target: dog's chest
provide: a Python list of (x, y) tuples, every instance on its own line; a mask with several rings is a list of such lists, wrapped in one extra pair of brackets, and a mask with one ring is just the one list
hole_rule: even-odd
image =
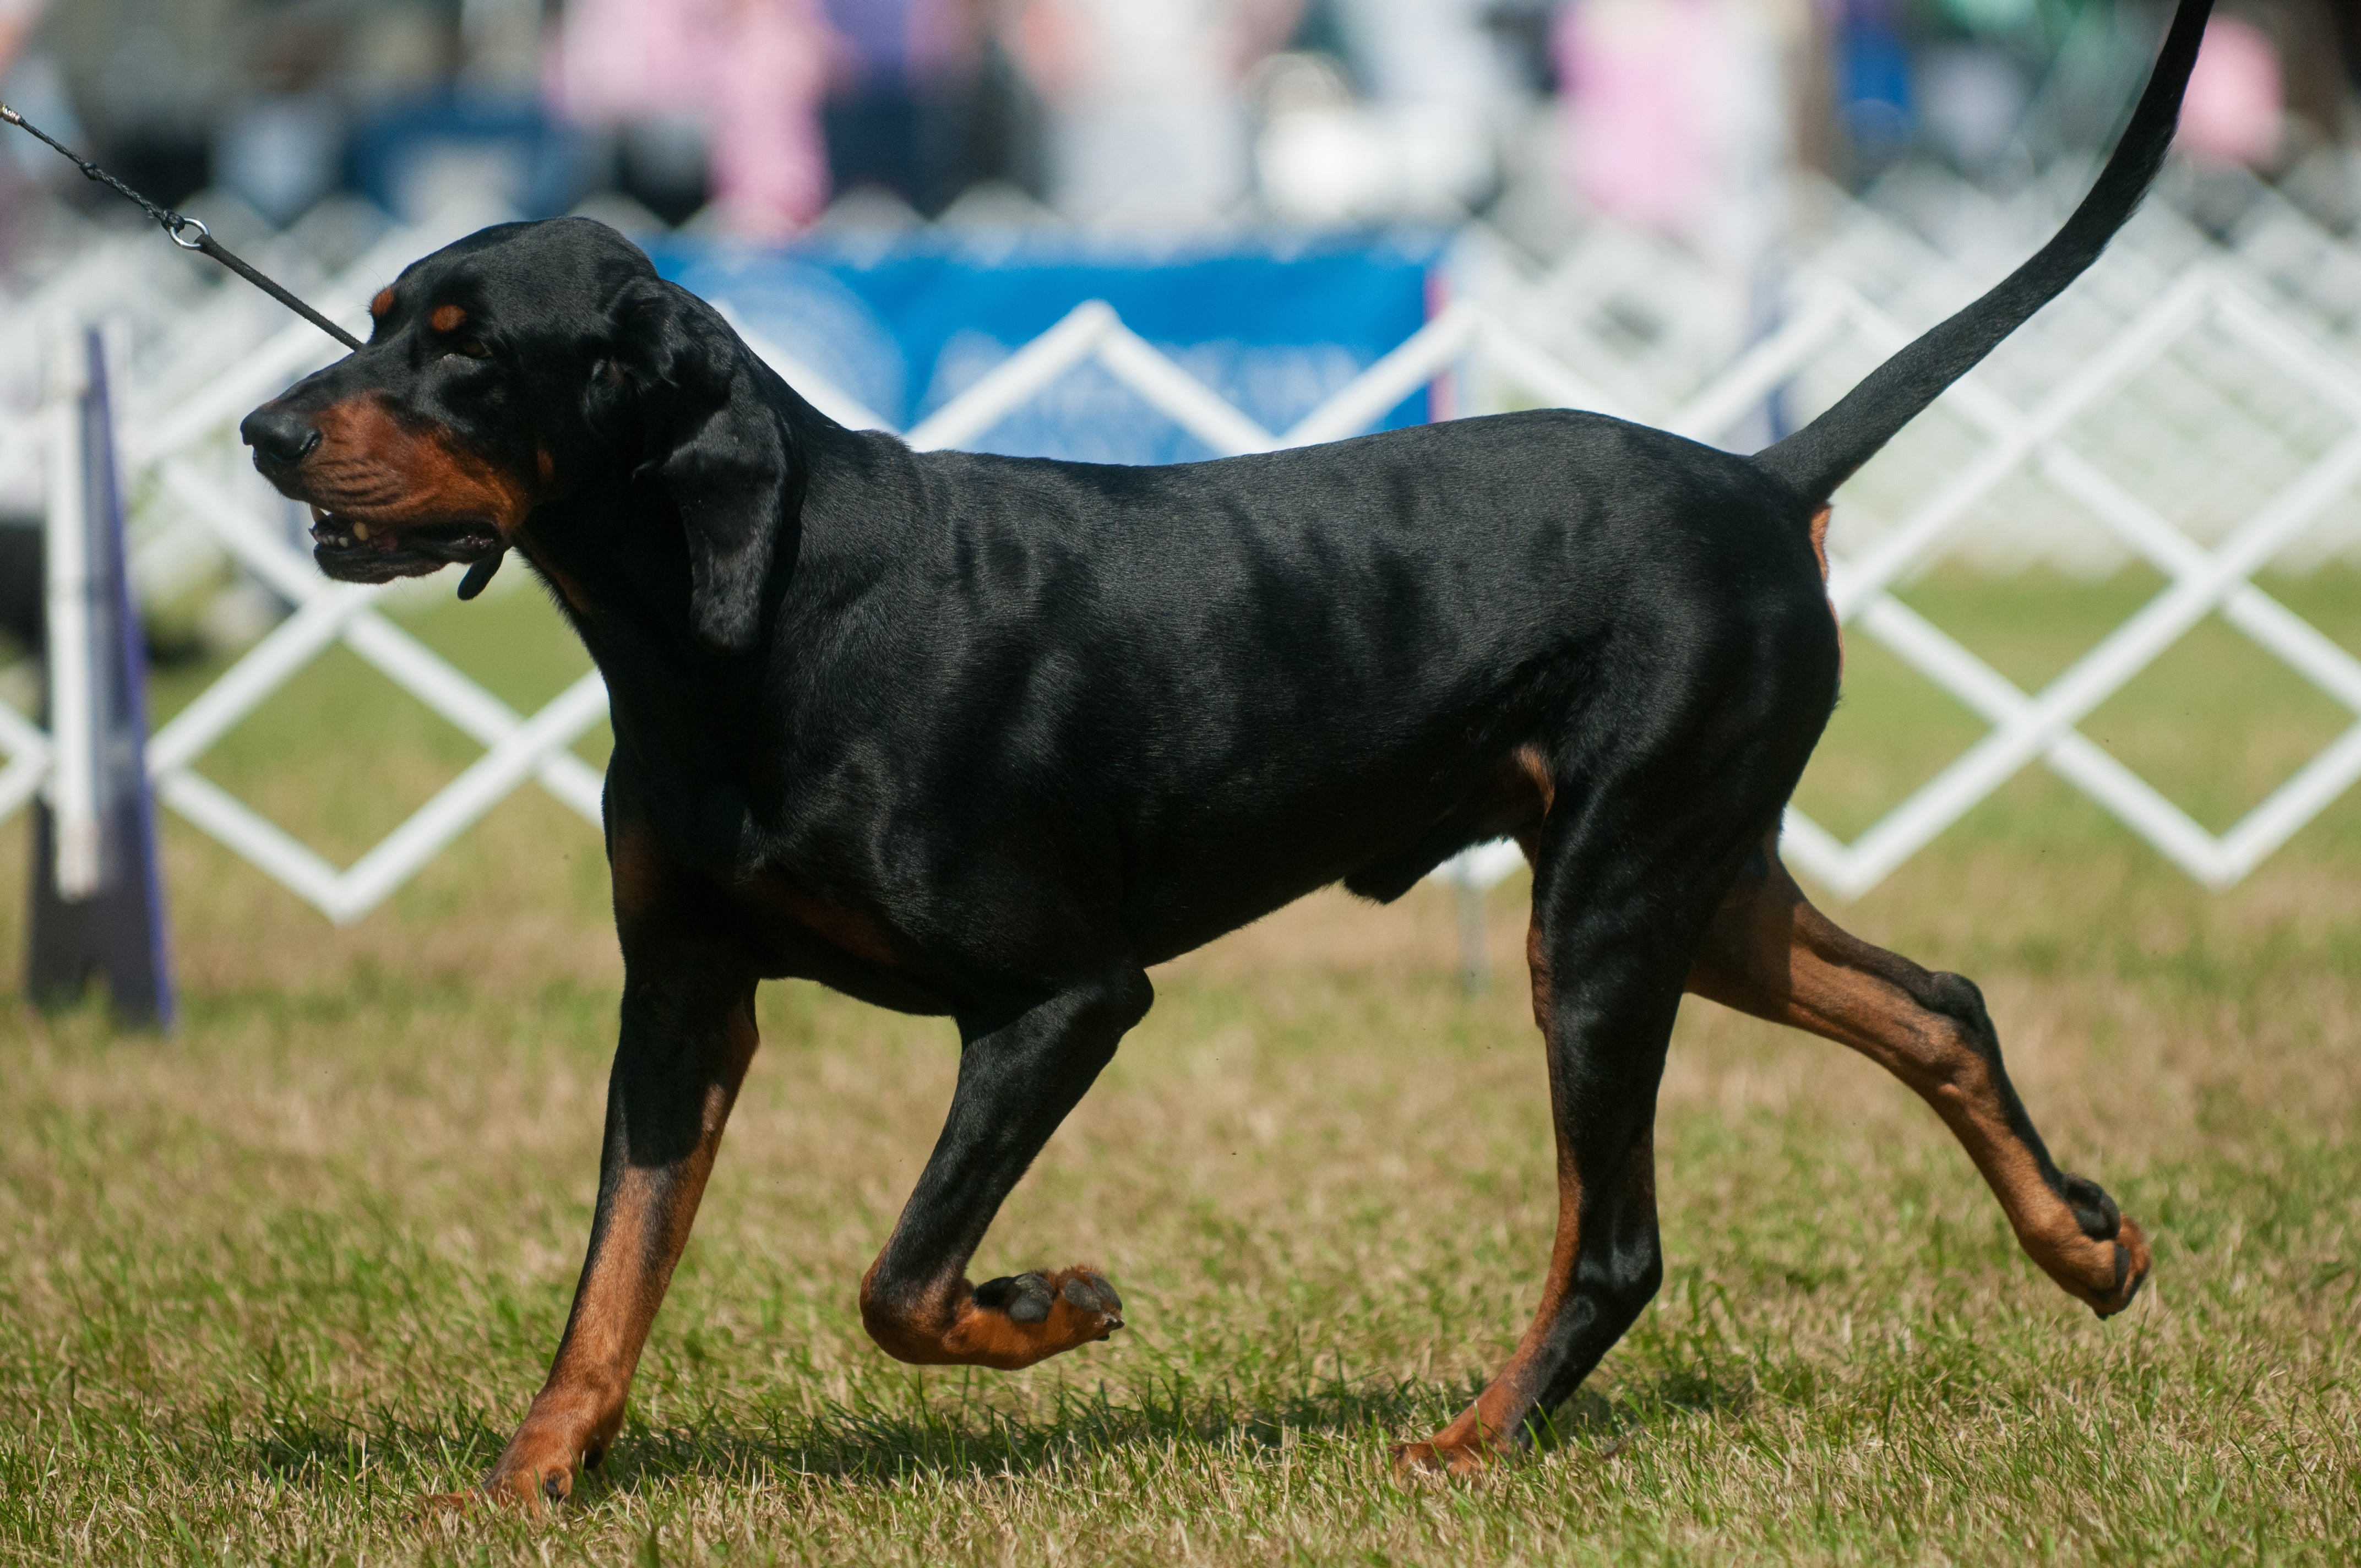
[(863, 1001), (904, 1012), (944, 1014), (954, 1010), (940, 977), (917, 947), (879, 913), (816, 892), (790, 872), (768, 869), (737, 883), (733, 890), (744, 936), (757, 951), (766, 975), (812, 979)]

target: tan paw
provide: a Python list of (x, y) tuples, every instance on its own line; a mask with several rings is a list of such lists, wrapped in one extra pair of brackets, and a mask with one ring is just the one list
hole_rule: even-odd
[(2102, 1320), (2114, 1315), (2127, 1307), (2137, 1294), (2151, 1268), (2151, 1255), (2142, 1230), (2127, 1216), (2124, 1216), (2114, 1241), (2114, 1279), (2112, 1289), (2099, 1293), (2079, 1292)]
[(2069, 1174), (2061, 1179), (2074, 1229), (2058, 1225), (2059, 1234), (2039, 1244), (2028, 1237), (2026, 1248), (2060, 1286), (2092, 1308), (2101, 1319), (2114, 1315), (2131, 1303), (2150, 1270), (2151, 1254), (2140, 1227), (2122, 1212), (2103, 1190), (2085, 1178)]
[(520, 1431), (470, 1498), (492, 1504), (517, 1507), (535, 1516), (566, 1506), (575, 1490), (580, 1464), (567, 1443), (538, 1439), (532, 1433)]
[(942, 1339), (941, 1348), (949, 1361), (1014, 1370), (1090, 1343), (1106, 1340), (1125, 1326), (1119, 1298), (1111, 1284), (1094, 1271), (1079, 1266), (1052, 1273), (1034, 1271), (988, 1281), (973, 1289)]
[(1397, 1478), (1409, 1479), (1424, 1476), (1466, 1478), (1488, 1473), (1504, 1457), (1499, 1445), (1485, 1437), (1454, 1441), (1447, 1431), (1431, 1441), (1397, 1443), (1390, 1450), (1392, 1470)]

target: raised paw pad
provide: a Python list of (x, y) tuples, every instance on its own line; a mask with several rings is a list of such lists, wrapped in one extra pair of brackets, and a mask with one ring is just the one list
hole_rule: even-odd
[(2080, 1176), (2068, 1174), (2062, 1179), (2063, 1195), (2083, 1234), (2091, 1239), (2103, 1242), (2114, 1240), (2120, 1232), (2121, 1213), (2115, 1202), (2098, 1184)]
[(979, 1306), (1001, 1310), (1016, 1322), (1041, 1323), (1049, 1316), (1054, 1296), (1047, 1278), (1037, 1270), (1021, 1275), (993, 1279), (976, 1288), (973, 1298)]
[(1115, 1289), (1103, 1277), (1078, 1272), (1064, 1284), (1061, 1293), (1070, 1304), (1083, 1310), (1119, 1313), (1122, 1303)]

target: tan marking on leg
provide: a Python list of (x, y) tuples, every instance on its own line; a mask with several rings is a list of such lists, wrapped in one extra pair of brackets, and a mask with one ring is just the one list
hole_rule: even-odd
[[(1554, 780), (1548, 768), (1546, 761), (1537, 747), (1528, 744), (1519, 748), (1512, 755), (1512, 765), (1522, 774), (1533, 792), (1537, 805), (1527, 824), (1517, 832), (1516, 839), (1530, 866), (1537, 866), (1538, 846), (1542, 825), (1554, 801)], [(1529, 937), (1529, 959), (1532, 959), (1534, 937)]]
[(867, 913), (836, 905), (813, 894), (777, 872), (763, 872), (749, 885), (756, 900), (789, 919), (820, 940), (840, 951), (888, 969), (899, 966), (908, 958), (891, 930), (880, 920)]
[(1773, 853), (1768, 879), (1738, 886), (1714, 922), (1686, 984), (1689, 991), (1751, 1014), (1806, 1030), (1850, 1047), (1883, 1065), (1926, 1100), (1955, 1135), (1998, 1199), (2026, 1252), (2053, 1278), (2104, 1317), (2126, 1305), (2149, 1266), (2149, 1254), (2139, 1228), (2126, 1218), (2112, 1240), (2088, 1236), (2071, 1208), (2044, 1179), (2034, 1150), (2010, 1125), (2005, 1080), (1973, 1045), (1960, 1021), (1920, 1004), (1896, 977), (1916, 968), (1842, 931), (1806, 900)]
[(627, 820), (617, 824), (609, 859), (614, 904), (619, 926), (638, 920), (657, 909), (664, 884), (664, 861), (653, 830), (642, 821)]
[(1514, 764), (1524, 773), (1539, 799), (1542, 813), (1545, 816), (1554, 804), (1554, 780), (1548, 767), (1547, 762), (1536, 745), (1527, 744), (1519, 748), (1513, 754)]
[[(1813, 516), (1809, 524), (1809, 537), (1824, 587), (1830, 578), (1830, 564), (1827, 545), (1827, 538), (1832, 517), (1832, 505), (1823, 505)], [(1831, 598), (1828, 608), (1838, 633), (1839, 666), (1839, 680), (1842, 674), (1844, 644), (1842, 621)]]
[(750, 989), (745, 1004), (731, 1015), (728, 1026), (728, 1052), (705, 1096), (697, 1143), (680, 1165), (666, 1168), (627, 1168), (608, 1205), (554, 1365), (543, 1389), (483, 1486), (485, 1494), (533, 1507), (569, 1497), (581, 1469), (598, 1464), (620, 1427), (631, 1384), (650, 1328), (692, 1228), (730, 1112), (758, 1043)]
[[(1572, 1146), (1564, 1136), (1561, 1091), (1554, 1067), (1551, 1072), (1558, 1196), (1557, 1222), (1540, 1304), (1511, 1357), (1468, 1408), (1428, 1442), (1397, 1444), (1391, 1453), (1397, 1475), (1436, 1473), (1465, 1475), (1486, 1468), (1510, 1451), (1517, 1431), (1540, 1394), (1532, 1367), (1572, 1288), (1579, 1248), (1582, 1189)], [(1553, 985), (1538, 913), (1529, 924), (1527, 947), (1534, 1015), (1546, 1041), (1552, 1031)]]

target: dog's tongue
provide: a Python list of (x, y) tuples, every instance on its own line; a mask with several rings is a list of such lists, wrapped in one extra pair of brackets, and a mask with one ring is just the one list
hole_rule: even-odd
[(481, 593), (499, 570), (505, 555), (505, 547), (496, 547), (492, 553), (469, 565), (457, 590), (457, 598), (462, 601), (471, 600)]

